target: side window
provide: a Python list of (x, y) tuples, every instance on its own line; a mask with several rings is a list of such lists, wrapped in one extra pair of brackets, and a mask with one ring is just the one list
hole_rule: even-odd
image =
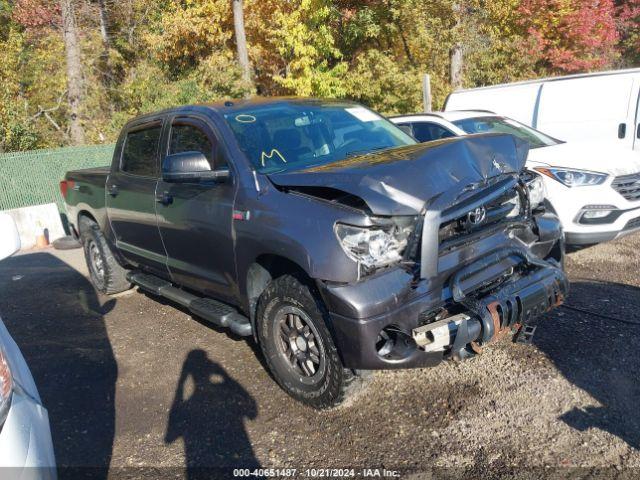
[(133, 131), (127, 134), (123, 151), (121, 165), (121, 170), (134, 175), (153, 177), (157, 176), (157, 154), (161, 131), (160, 125)]
[(396, 124), (403, 132), (415, 138), (412, 123), (399, 123), (397, 124)]
[(417, 122), (412, 124), (415, 138), (420, 142), (425, 142), (447, 138), (455, 136), (454, 134), (447, 129), (437, 124), (428, 122)]
[(202, 128), (190, 123), (175, 123), (171, 129), (171, 136), (169, 150), (169, 154), (182, 153), (182, 152), (195, 151), (203, 153), (209, 162), (212, 170), (226, 167), (226, 162), (221, 154), (220, 147), (217, 143), (212, 135), (208, 135)]

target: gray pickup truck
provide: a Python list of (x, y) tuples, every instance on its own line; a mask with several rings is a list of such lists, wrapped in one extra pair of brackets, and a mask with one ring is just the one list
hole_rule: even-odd
[(71, 226), (83, 245), (92, 281), (98, 290), (109, 295), (134, 286), (177, 303), (199, 316), (240, 336), (252, 336), (261, 348), (270, 371), (283, 389), (295, 398), (319, 409), (336, 405), (361, 383), (366, 370), (434, 366), (444, 359), (464, 359), (477, 354), (484, 345), (512, 331), (521, 340), (529, 338), (532, 319), (561, 303), (569, 286), (563, 270), (564, 244), (558, 219), (544, 210), (536, 179), (523, 169), (529, 147), (508, 135), (478, 135), (421, 144), (375, 112), (351, 102), (305, 99), (264, 99), (175, 108), (133, 119), (122, 129), (110, 167), (68, 172), (61, 186)]

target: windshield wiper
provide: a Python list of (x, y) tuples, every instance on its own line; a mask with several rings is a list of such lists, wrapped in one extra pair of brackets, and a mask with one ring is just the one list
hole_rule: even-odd
[(388, 149), (394, 147), (393, 145), (389, 145), (385, 146), (382, 146), (374, 147), (366, 149), (355, 150), (347, 152), (345, 156), (350, 157), (360, 155), (366, 155), (374, 152), (375, 151), (383, 150)]

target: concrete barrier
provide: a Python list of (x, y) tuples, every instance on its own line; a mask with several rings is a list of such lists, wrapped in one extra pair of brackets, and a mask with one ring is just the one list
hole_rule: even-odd
[(48, 203), (50, 204), (39, 205), (9, 210), (4, 211), (13, 218), (16, 223), (22, 244), (22, 250), (30, 249), (36, 246), (37, 238), (42, 235), (46, 235), (50, 243), (51, 242), (66, 235), (62, 223), (59, 211), (55, 203)]

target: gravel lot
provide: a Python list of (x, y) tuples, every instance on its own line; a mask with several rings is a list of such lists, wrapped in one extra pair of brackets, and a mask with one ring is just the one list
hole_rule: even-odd
[(134, 291), (114, 298), (97, 296), (86, 278), (82, 252), (45, 250), (16, 256), (0, 264), (0, 313), (28, 361), (50, 415), (58, 465), (105, 467), (94, 472), (98, 477), (132, 471), (120, 467), (178, 467), (160, 471), (182, 477), (185, 467), (223, 466), (387, 468), (419, 473), (438, 467), (459, 467), (454, 477), (500, 476), (507, 472), (535, 476), (542, 474), (596, 474), (600, 467), (616, 467), (617, 476), (640, 474), (640, 326), (619, 321), (640, 321), (640, 235), (572, 253), (566, 262), (573, 286), (567, 306), (541, 320), (532, 346), (503, 342), (490, 347), (484, 354), (464, 363), (445, 363), (433, 369), (375, 373), (369, 388), (351, 404), (321, 414), (293, 401), (270, 379), (253, 344), (216, 329), (175, 307)]

